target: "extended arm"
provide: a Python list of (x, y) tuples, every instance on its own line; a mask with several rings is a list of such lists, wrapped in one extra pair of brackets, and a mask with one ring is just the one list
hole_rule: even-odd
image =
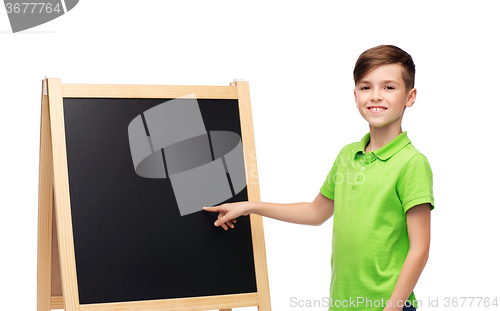
[(205, 207), (204, 210), (214, 212), (219, 212), (218, 220), (215, 222), (215, 226), (222, 226), (226, 231), (228, 226), (233, 228), (236, 217), (243, 215), (247, 215), (251, 213), (291, 223), (313, 225), (320, 225), (332, 216), (334, 211), (334, 201), (325, 197), (319, 192), (317, 196), (313, 202), (307, 202), (284, 204), (276, 203), (254, 202), (249, 201), (224, 204), (212, 207)]
[(410, 245), (409, 251), (390, 299), (392, 303), (392, 307), (385, 307), (384, 311), (398, 311), (402, 310), (402, 305), (408, 299), (416, 284), (426, 264), (429, 255), (430, 237), (430, 203), (425, 203), (410, 208), (407, 212), (407, 222)]

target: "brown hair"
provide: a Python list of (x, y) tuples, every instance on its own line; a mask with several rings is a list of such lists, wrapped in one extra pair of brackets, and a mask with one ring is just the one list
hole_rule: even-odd
[(406, 91), (410, 90), (414, 87), (415, 71), (415, 66), (411, 56), (403, 50), (393, 45), (379, 45), (363, 52), (357, 59), (353, 73), (355, 85), (370, 71), (381, 65), (388, 64), (399, 64), (403, 66), (402, 75), (403, 80), (405, 83)]

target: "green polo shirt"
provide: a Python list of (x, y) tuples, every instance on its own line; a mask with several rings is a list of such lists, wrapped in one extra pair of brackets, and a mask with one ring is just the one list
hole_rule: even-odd
[[(381, 148), (366, 154), (364, 150), (370, 139), (369, 132), (358, 142), (349, 144), (342, 148), (335, 160), (333, 166), (320, 190), (324, 196), (335, 201), (331, 262), (332, 268), (330, 295), (330, 310), (382, 310), (393, 291), (409, 249), (409, 239), (407, 230), (406, 213), (413, 206), (425, 203), (431, 203), (431, 211), (434, 207), (432, 184), (432, 172), (427, 159), (412, 144), (405, 131)], [(408, 300), (417, 308), (413, 291)]]

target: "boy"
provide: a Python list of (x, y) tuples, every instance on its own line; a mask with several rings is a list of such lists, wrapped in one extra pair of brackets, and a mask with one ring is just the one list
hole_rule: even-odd
[(203, 208), (207, 211), (220, 212), (214, 226), (221, 226), (226, 230), (233, 227), (237, 217), (253, 213), (280, 220), (299, 224), (320, 225), (333, 215), (332, 257), (331, 262), (332, 268), (329, 310), (415, 310), (417, 303), (413, 290), (428, 258), (430, 239), (430, 212), (434, 207), (432, 184), (432, 172), (426, 157), (415, 148), (401, 128), (402, 117), (406, 107), (411, 107), (417, 98), (414, 83), (415, 67), (411, 56), (399, 48), (391, 45), (381, 45), (365, 51), (359, 56), (353, 72), (355, 85), (354, 94), (356, 105), (362, 117), (368, 122), (370, 131), (360, 141), (344, 146), (336, 157), (333, 166), (314, 201), (301, 203), (283, 204), (256, 202), (239, 202)]

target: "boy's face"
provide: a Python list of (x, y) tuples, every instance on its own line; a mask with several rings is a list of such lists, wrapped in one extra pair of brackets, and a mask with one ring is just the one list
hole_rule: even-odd
[(358, 83), (354, 91), (356, 106), (364, 119), (373, 127), (379, 128), (396, 126), (400, 128), (403, 114), (406, 107), (411, 107), (415, 101), (416, 95), (416, 88), (406, 91), (405, 84), (402, 75), (403, 67), (399, 64), (388, 64), (382, 65), (368, 72)]

